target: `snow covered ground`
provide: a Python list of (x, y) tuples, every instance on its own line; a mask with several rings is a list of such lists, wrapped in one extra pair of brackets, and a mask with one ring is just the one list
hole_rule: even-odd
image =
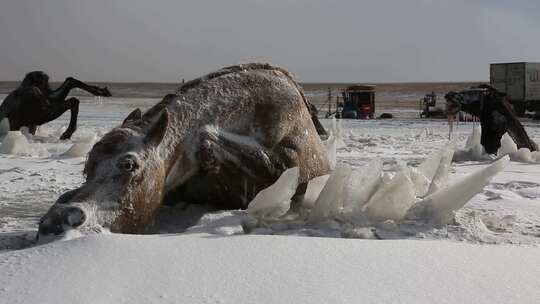
[[(211, 211), (195, 206), (164, 209), (149, 235), (94, 235), (36, 246), (33, 242), (38, 220), (62, 192), (76, 187), (81, 183), (84, 158), (62, 155), (75, 143), (88, 141), (94, 136), (99, 137), (122, 120), (136, 106), (146, 109), (156, 101), (109, 99), (100, 104), (89, 98), (81, 104), (78, 130), (71, 141), (61, 142), (57, 139), (68, 122), (68, 115), (43, 127), (35, 138), (30, 138), (26, 155), (0, 154), (0, 302), (13, 303), (282, 303), (435, 303), (540, 303), (540, 165), (513, 161), (461, 209), (457, 211), (453, 223), (441, 227), (417, 222), (388, 223), (366, 228), (355, 227), (345, 222), (330, 220), (311, 225), (299, 225), (296, 221), (273, 222), (264, 227), (246, 229), (247, 214), (242, 211)], [(389, 120), (343, 121), (343, 145), (337, 148), (337, 160), (359, 170), (372, 159), (381, 158), (384, 172), (393, 173), (407, 165), (414, 167), (447, 144), (448, 127), (444, 121), (397, 118)], [(487, 165), (489, 160), (452, 163), (450, 170), (450, 184)], [(455, 126), (453, 137), (461, 148), (472, 131), (472, 123)], [(526, 121), (525, 126), (531, 137), (540, 143), (540, 125)], [(385, 241), (362, 240), (358, 238), (379, 238)], [(199, 220), (198, 225), (182, 231)], [(322, 121), (329, 128), (331, 121)]]

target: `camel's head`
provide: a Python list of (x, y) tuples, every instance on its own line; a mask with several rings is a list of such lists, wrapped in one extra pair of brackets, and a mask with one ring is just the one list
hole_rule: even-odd
[(26, 87), (33, 86), (39, 88), (41, 91), (46, 92), (50, 91), (51, 89), (49, 85), (49, 76), (45, 73), (42, 71), (32, 71), (34, 72), (27, 73), (24, 78), (21, 84), (22, 87)]
[(455, 116), (461, 109), (461, 108), (463, 101), (463, 96), (460, 94), (456, 92), (450, 91), (452, 92), (448, 92), (445, 96), (446, 102), (446, 110), (447, 116)]
[(167, 109), (153, 115), (151, 119), (141, 119), (141, 112), (137, 109), (126, 118), (123, 125), (114, 129), (97, 142), (89, 153), (84, 170), (86, 177), (85, 183), (77, 189), (64, 193), (42, 218), (39, 225), (39, 235), (54, 234), (58, 235), (69, 229), (93, 229), (97, 227), (109, 228), (112, 232), (133, 233), (140, 231), (151, 219), (161, 203), (166, 175), (164, 162), (159, 152), (158, 147), (165, 135), (169, 118)]

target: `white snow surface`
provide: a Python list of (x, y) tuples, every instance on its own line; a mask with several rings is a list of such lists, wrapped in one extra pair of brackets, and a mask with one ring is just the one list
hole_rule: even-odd
[(110, 235), (90, 236), (66, 242), (58, 242), (0, 255), (0, 299), (5, 303), (40, 303), (44, 304), (75, 303), (300, 303), (537, 303), (540, 298), (540, 269), (538, 265), (538, 248), (523, 246), (487, 246), (465, 243), (411, 240), (379, 241), (286, 236), (248, 235), (232, 237), (217, 237), (206, 234), (189, 234), (150, 236)]
[[(103, 134), (118, 123), (136, 106), (146, 109), (156, 101), (108, 99), (98, 104), (85, 99), (81, 104), (79, 126), (72, 140), (58, 141), (69, 120), (69, 114), (40, 128), (35, 136), (25, 136), (31, 151), (42, 151), (25, 155), (0, 154), (0, 303), (350, 303), (540, 303), (540, 165), (513, 160), (487, 184), (483, 190), (466, 202), (456, 202), (460, 192), (451, 188), (470, 178), (490, 177), (492, 159), (467, 159), (441, 167), (441, 156), (436, 154), (447, 144), (448, 128), (445, 121), (409, 119), (375, 120), (342, 120), (333, 129), (331, 120), (322, 120), (336, 135), (335, 148), (338, 172), (351, 174), (346, 184), (334, 183), (334, 194), (340, 186), (347, 195), (337, 199), (342, 210), (359, 216), (382, 182), (389, 182), (401, 174), (410, 180), (408, 192), (412, 187), (419, 204), (429, 182), (438, 172), (447, 174), (448, 181), (439, 194), (452, 210), (452, 222), (441, 226), (422, 221), (390, 220), (364, 225), (333, 214), (311, 224), (286, 215), (280, 219), (254, 219), (245, 211), (215, 211), (195, 205), (164, 208), (148, 235), (96, 234), (39, 245), (33, 243), (39, 217), (54, 203), (58, 195), (82, 184), (83, 153), (69, 158), (62, 156), (72, 145)], [(474, 147), (473, 140), (466, 145), (468, 135), (473, 133), (473, 125), (454, 125), (453, 137), (457, 146)], [(331, 176), (314, 181), (309, 190), (312, 194), (305, 206), (312, 208)], [(540, 138), (540, 125), (525, 121), (525, 129), (537, 143)], [(457, 203), (466, 203), (460, 210), (453, 210)]]

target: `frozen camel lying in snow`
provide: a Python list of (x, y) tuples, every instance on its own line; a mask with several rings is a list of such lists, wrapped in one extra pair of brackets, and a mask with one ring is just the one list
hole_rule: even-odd
[[(309, 180), (330, 172), (327, 155), (315, 128), (309, 105), (296, 81), (286, 70), (266, 64), (254, 63), (229, 67), (183, 84), (176, 94), (167, 96), (144, 114), (138, 109), (132, 112), (121, 125), (104, 136), (90, 151), (84, 170), (86, 181), (81, 187), (64, 193), (42, 218), (39, 227), (39, 235), (60, 234), (73, 228), (81, 230), (104, 227), (118, 233), (135, 233), (144, 229), (163, 202), (183, 201), (212, 204), (225, 209), (246, 208), (248, 203), (261, 191), (276, 181), (287, 168), (299, 167), (290, 177), (295, 179), (294, 187), (287, 189), (287, 197), (280, 198), (279, 206), (268, 214), (274, 216), (282, 214), (288, 196), (303, 192)], [(256, 213), (268, 208), (264, 203), (259, 208), (252, 207)], [(266, 197), (264, 190), (258, 197)]]

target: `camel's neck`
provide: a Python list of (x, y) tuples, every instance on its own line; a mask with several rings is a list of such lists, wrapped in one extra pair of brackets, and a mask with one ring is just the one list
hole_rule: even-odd
[(182, 96), (170, 96), (156, 106), (167, 109), (169, 116), (169, 120), (166, 133), (162, 141), (159, 146), (159, 153), (163, 160), (168, 171), (173, 167), (180, 157), (189, 156), (195, 151), (194, 146), (197, 144), (196, 137), (202, 125), (209, 123), (207, 112), (207, 104), (198, 102), (185, 102), (181, 100)]
[(106, 88), (102, 89), (96, 86), (89, 85), (81, 81), (71, 77), (68, 77), (62, 85), (56, 89), (48, 93), (48, 97), (53, 100), (64, 100), (68, 95), (71, 90), (75, 88), (78, 88), (96, 96), (110, 96), (110, 92)]

